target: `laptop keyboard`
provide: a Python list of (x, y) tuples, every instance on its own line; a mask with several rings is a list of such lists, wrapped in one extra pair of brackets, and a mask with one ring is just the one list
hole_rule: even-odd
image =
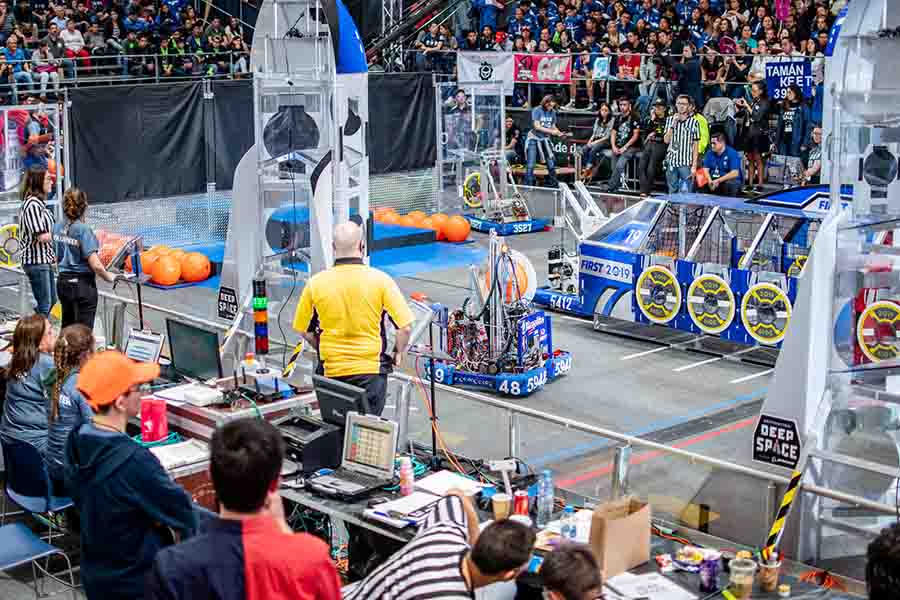
[(335, 474), (338, 478), (365, 487), (377, 483), (377, 479), (373, 477), (366, 475), (356, 473), (346, 470), (338, 470)]

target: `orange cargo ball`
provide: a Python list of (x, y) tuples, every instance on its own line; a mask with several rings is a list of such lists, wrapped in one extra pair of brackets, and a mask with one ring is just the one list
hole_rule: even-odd
[(416, 210), (417, 211), (412, 211), (406, 215), (410, 217), (416, 222), (420, 222), (426, 218), (426, 213)]
[[(142, 273), (148, 274), (152, 273), (152, 267), (158, 257), (155, 253), (147, 251), (140, 254), (140, 261)], [(131, 256), (127, 256), (125, 263), (125, 268), (128, 273), (133, 271)]]
[(181, 266), (177, 259), (170, 256), (161, 256), (155, 263), (151, 274), (153, 282), (160, 285), (173, 285), (178, 282), (181, 276)]
[(153, 246), (152, 252), (156, 253), (158, 256), (162, 256), (170, 254), (173, 250), (167, 246), (161, 245), (159, 246)]
[(204, 281), (210, 276), (211, 270), (211, 265), (207, 256), (197, 252), (191, 252), (186, 255), (181, 262), (182, 272), (182, 278), (188, 282), (193, 282)]
[(180, 264), (188, 253), (186, 251), (178, 249), (179, 250), (174, 250), (167, 255), (176, 259)]
[(409, 215), (405, 215), (400, 217), (397, 224), (405, 227), (411, 227), (409, 228), (417, 227), (417, 222)]
[(430, 218), (435, 226), (435, 231), (437, 232), (436, 239), (440, 241), (441, 240), (446, 239), (443, 229), (449, 219), (447, 215), (443, 213), (434, 213)]
[(396, 213), (395, 209), (390, 207), (380, 207), (375, 209), (374, 214), (374, 218), (376, 222), (383, 222), (384, 217), (389, 213)]
[(396, 212), (388, 212), (383, 214), (381, 222), (384, 224), (397, 225), (400, 218)]
[(455, 215), (449, 219), (443, 228), (446, 239), (451, 242), (461, 242), (466, 240), (472, 228), (466, 219), (458, 215)]

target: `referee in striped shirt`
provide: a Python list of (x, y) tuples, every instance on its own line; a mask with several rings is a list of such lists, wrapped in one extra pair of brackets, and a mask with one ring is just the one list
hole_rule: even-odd
[(693, 101), (689, 95), (679, 95), (676, 100), (676, 113), (668, 119), (664, 139), (668, 146), (668, 151), (666, 159), (666, 176), (669, 193), (690, 192), (694, 187), (694, 177), (698, 168), (700, 135), (699, 124), (692, 116)]
[(427, 599), (472, 600), (475, 590), (498, 582), (514, 580), (529, 562), (536, 537), (531, 528), (509, 519), (495, 522), (479, 533), (478, 518), (470, 501), (459, 490), (452, 490), (449, 495), (439, 500), (423, 527), (413, 539), (360, 582), (342, 589), (343, 600), (422, 600)]
[(57, 301), (55, 268), (57, 261), (52, 236), (54, 221), (53, 215), (45, 202), (52, 188), (53, 179), (49, 172), (41, 168), (33, 167), (26, 170), (23, 191), (23, 201), (20, 217), (20, 240), (22, 248), (22, 268), (29, 280), (36, 305), (36, 312), (47, 317)]

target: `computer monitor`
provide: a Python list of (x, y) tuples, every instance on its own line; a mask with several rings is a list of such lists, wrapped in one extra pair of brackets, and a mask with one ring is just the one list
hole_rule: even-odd
[(218, 333), (209, 331), (170, 319), (166, 319), (168, 337), (172, 366), (177, 373), (185, 377), (203, 381), (224, 376), (219, 347)]
[(153, 363), (158, 362), (163, 343), (163, 338), (162, 334), (149, 331), (144, 331), (137, 329), (131, 329), (125, 344), (125, 355), (132, 360), (139, 362), (148, 362)]
[(343, 382), (317, 375), (313, 375), (313, 383), (323, 421), (341, 427), (345, 427), (347, 413), (354, 412), (362, 415), (371, 414), (371, 410), (368, 402), (366, 390)]

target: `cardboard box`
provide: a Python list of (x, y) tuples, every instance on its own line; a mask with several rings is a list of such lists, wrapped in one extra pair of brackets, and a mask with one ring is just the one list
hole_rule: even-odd
[(631, 497), (600, 504), (593, 510), (589, 543), (605, 578), (611, 578), (650, 560), (651, 534), (651, 509), (649, 505)]

